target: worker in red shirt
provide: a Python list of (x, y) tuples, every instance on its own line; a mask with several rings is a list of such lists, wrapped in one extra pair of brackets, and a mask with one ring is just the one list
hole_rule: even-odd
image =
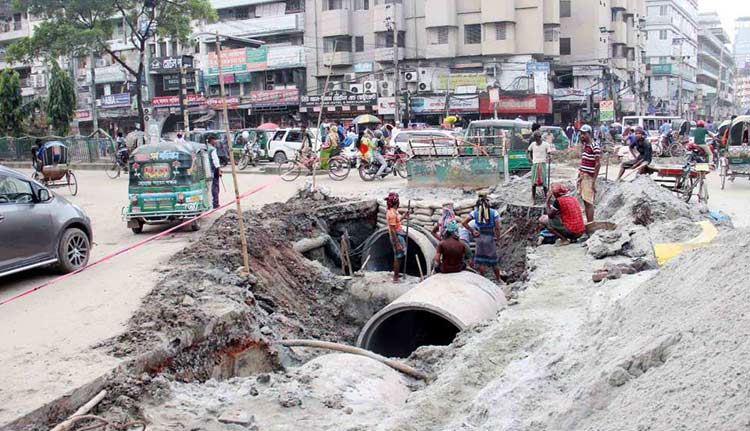
[(568, 195), (569, 191), (565, 186), (559, 183), (555, 183), (551, 185), (551, 192), (547, 197), (545, 210), (547, 214), (540, 216), (539, 222), (560, 239), (560, 243), (564, 245), (574, 242), (584, 234), (585, 228), (582, 211), (575, 197)]

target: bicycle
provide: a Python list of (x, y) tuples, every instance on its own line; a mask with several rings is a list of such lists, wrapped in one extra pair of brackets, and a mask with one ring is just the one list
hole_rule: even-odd
[[(282, 180), (289, 182), (296, 180), (302, 173), (305, 170), (312, 175), (314, 164), (320, 163), (320, 158), (318, 154), (311, 157), (306, 157), (298, 152), (295, 160), (280, 162), (278, 165), (278, 171)], [(329, 159), (328, 164), (328, 176), (335, 181), (341, 181), (347, 178), (351, 169), (350, 161), (344, 156), (338, 155)]]
[(106, 174), (110, 179), (114, 179), (120, 176), (122, 171), (128, 172), (127, 155), (122, 155), (119, 151), (115, 151), (112, 155), (112, 160), (106, 165), (105, 170)]

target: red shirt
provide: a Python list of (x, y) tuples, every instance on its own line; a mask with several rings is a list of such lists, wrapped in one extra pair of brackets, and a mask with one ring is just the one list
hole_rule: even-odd
[(585, 226), (581, 209), (576, 198), (571, 196), (562, 196), (556, 199), (559, 206), (560, 216), (563, 224), (572, 234), (582, 234), (585, 230)]

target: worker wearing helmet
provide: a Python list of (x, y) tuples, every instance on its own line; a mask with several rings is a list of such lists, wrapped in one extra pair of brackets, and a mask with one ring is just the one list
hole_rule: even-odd
[(596, 181), (598, 177), (601, 164), (601, 156), (602, 152), (600, 146), (592, 137), (592, 128), (588, 125), (583, 125), (580, 130), (581, 134), (580, 140), (582, 145), (581, 152), (581, 162), (578, 175), (577, 184), (577, 191), (583, 200), (586, 214), (587, 222), (594, 222), (594, 204), (596, 192)]
[(706, 142), (706, 138), (709, 132), (705, 127), (704, 121), (700, 120), (696, 122), (696, 128), (694, 134), (694, 138), (693, 142), (706, 152), (707, 163), (712, 164), (713, 162), (712, 151)]

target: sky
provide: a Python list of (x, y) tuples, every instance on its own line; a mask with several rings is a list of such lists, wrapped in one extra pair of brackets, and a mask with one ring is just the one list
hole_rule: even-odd
[(731, 40), (733, 40), (735, 31), (734, 26), (734, 21), (736, 17), (743, 16), (750, 16), (750, 0), (699, 0), (699, 11), (702, 12), (716, 11), (719, 15), (724, 27), (728, 34)]

